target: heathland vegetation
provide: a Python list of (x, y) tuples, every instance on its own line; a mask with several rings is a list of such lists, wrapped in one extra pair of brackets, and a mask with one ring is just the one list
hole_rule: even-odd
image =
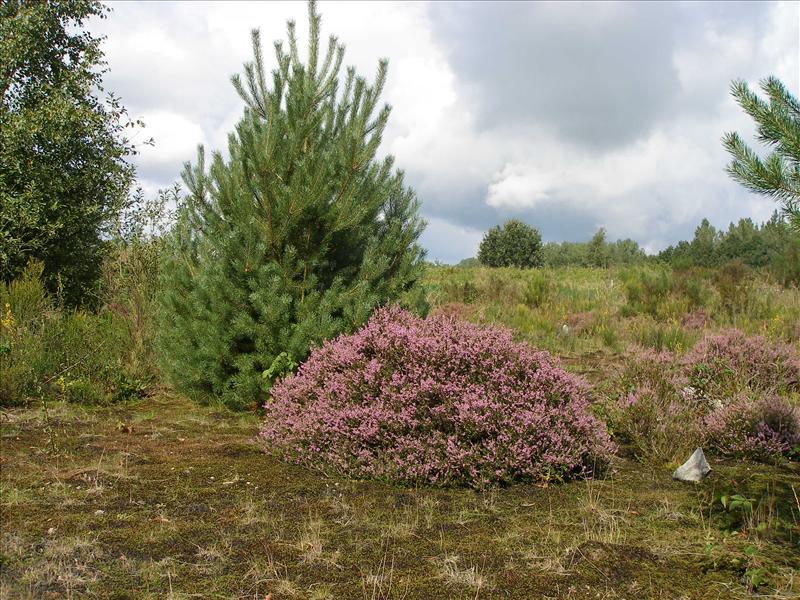
[[(703, 220), (693, 238), (652, 256), (631, 240), (610, 241), (602, 228), (586, 243), (543, 243), (535, 227), (517, 220), (488, 230), (477, 258), (455, 267), (423, 262), (418, 200), (392, 162), (377, 153), (390, 108), (378, 105), (388, 66), (381, 62), (373, 84), (342, 67), (344, 49), (333, 37), (321, 53), (320, 17), (311, 3), (308, 61), (302, 63), (293, 24), (269, 74), (257, 34), (253, 34), (253, 60), (234, 81), (245, 107), (225, 154), (200, 152), (182, 174), (187, 193), (177, 186), (151, 198), (129, 190), (134, 173), (125, 160), (134, 150), (121, 134), (126, 113), (114, 99), (98, 100), (100, 45), (79, 26), (104, 8), (89, 2), (4, 3), (2, 10), (3, 106), (0, 127), (0, 227), (0, 434), (0, 597), (452, 598), (456, 597), (673, 598), (796, 597), (800, 564), (800, 245), (797, 228), (798, 102), (774, 79), (765, 80), (766, 103), (738, 82), (732, 91), (775, 151), (763, 162), (734, 133), (725, 137), (734, 178), (781, 201), (783, 210), (762, 226), (745, 219), (721, 232)], [(712, 476), (697, 484), (674, 482), (669, 475), (698, 445), (706, 449)], [(82, 130), (60, 124), (69, 117), (92, 125), (73, 162), (61, 160)], [(25, 154), (31, 132), (52, 142), (49, 153)]]

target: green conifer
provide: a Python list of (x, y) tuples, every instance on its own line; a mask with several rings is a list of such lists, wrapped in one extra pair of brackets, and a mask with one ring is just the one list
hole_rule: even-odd
[(165, 372), (180, 389), (199, 397), (219, 397), (231, 407), (245, 407), (264, 400), (269, 384), (305, 357), (311, 346), (362, 324), (376, 307), (404, 296), (412, 305), (412, 288), (422, 269), (423, 252), (417, 242), (425, 223), (418, 216), (418, 201), (413, 191), (404, 185), (402, 172), (395, 170), (391, 156), (379, 160), (376, 155), (390, 111), (389, 105), (377, 106), (387, 73), (387, 61), (381, 60), (372, 86), (348, 67), (342, 88), (339, 77), (345, 48), (331, 35), (325, 54), (320, 54), (320, 18), (312, 1), (309, 5), (310, 38), (307, 64), (300, 61), (294, 23), (288, 22), (288, 51), (276, 41), (277, 66), (267, 78), (258, 31), (252, 33), (254, 60), (244, 66), (244, 77), (234, 76), (233, 83), (246, 105), (244, 115), (228, 139), (229, 159), (215, 152), (207, 168), (202, 147), (195, 165), (187, 163), (182, 177), (190, 192), (179, 212), (160, 299), (160, 346)]
[(769, 77), (761, 82), (761, 88), (768, 98), (764, 101), (742, 81), (734, 81), (731, 87), (732, 94), (743, 109), (756, 122), (758, 140), (772, 149), (765, 158), (759, 157), (734, 131), (724, 135), (723, 144), (733, 158), (727, 169), (731, 177), (752, 191), (770, 196), (782, 203), (782, 210), (796, 232), (800, 232), (800, 102), (777, 77)]
[(590, 266), (604, 268), (608, 267), (610, 258), (608, 244), (606, 240), (606, 230), (600, 227), (587, 244), (587, 261)]

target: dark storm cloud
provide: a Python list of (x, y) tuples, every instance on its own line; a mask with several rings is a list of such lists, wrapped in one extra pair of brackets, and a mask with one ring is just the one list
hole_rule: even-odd
[(486, 127), (514, 130), (531, 125), (550, 127), (565, 138), (595, 147), (606, 147), (628, 142), (646, 133), (671, 106), (679, 87), (672, 57), (676, 31), (682, 21), (681, 8), (667, 4), (630, 4), (612, 5), (587, 4), (493, 3), (434, 3), (430, 8), (435, 30), (442, 40), (451, 64), (478, 111), (479, 124)]
[[(517, 210), (500, 209), (489, 206), (485, 203), (485, 188), (476, 188), (449, 202), (427, 202), (423, 210), (425, 218), (439, 219), (481, 232), (496, 224), (500, 224), (511, 218), (520, 219), (541, 230), (546, 241), (557, 241), (566, 240), (575, 241), (584, 239), (586, 231), (593, 231), (603, 223), (602, 213), (593, 214), (579, 203), (567, 203), (561, 198), (529, 209)], [(448, 241), (443, 241), (442, 248), (446, 247)]]

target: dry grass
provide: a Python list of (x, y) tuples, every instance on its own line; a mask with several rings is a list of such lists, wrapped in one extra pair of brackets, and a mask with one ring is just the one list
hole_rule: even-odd
[(394, 557), (389, 558), (387, 554), (384, 554), (380, 562), (374, 571), (370, 569), (366, 573), (362, 574), (362, 588), (364, 600), (401, 600), (407, 597), (408, 593), (408, 585), (403, 588), (395, 584)]
[(450, 586), (461, 587), (465, 587), (475, 592), (475, 598), (479, 597), (481, 592), (488, 587), (489, 583), (479, 567), (473, 564), (465, 566), (461, 566), (462, 560), (458, 555), (445, 554), (444, 556), (438, 557), (432, 561), (436, 566), (439, 579), (443, 580)]
[(619, 544), (625, 541), (627, 519), (625, 515), (630, 514), (630, 507), (620, 507), (613, 493), (614, 489), (613, 483), (609, 486), (611, 491), (611, 498), (606, 498), (601, 495), (600, 487), (602, 482), (588, 480), (584, 482), (585, 494), (581, 499), (581, 506), (583, 515), (582, 522), (584, 533), (584, 541), (595, 541), (613, 544)]
[[(620, 459), (609, 479), (541, 487), (522, 486), (478, 492), (464, 489), (412, 489), (326, 477), (266, 456), (251, 442), (259, 425), (256, 417), (200, 407), (179, 398), (160, 395), (136, 404), (85, 411), (54, 404), (59, 419), (57, 452), (49, 451), (48, 434), (35, 411), (14, 410), (2, 412), (0, 588), (1, 598), (95, 597), (160, 598), (234, 597), (239, 598), (387, 598), (727, 598), (746, 597), (754, 589), (788, 597), (797, 591), (799, 505), (791, 489), (800, 475), (797, 465), (714, 464), (715, 478), (697, 487), (673, 483), (667, 471)], [(719, 496), (736, 492), (756, 499), (751, 523), (721, 509)], [(764, 575), (756, 589), (752, 579)]]

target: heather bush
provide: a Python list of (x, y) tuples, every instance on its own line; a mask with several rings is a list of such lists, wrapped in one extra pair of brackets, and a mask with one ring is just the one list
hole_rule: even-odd
[(728, 402), (719, 404), (706, 417), (704, 423), (709, 446), (724, 455), (741, 456), (764, 459), (795, 452), (800, 444), (800, 410), (785, 399), (774, 395), (770, 395), (754, 398), (746, 394), (740, 394)]
[(605, 406), (609, 426), (616, 437), (627, 444), (638, 458), (668, 462), (684, 454), (695, 445), (702, 444), (719, 453), (761, 459), (794, 451), (800, 432), (800, 416), (797, 408), (791, 405), (786, 396), (800, 389), (800, 363), (794, 348), (780, 343), (771, 343), (759, 335), (748, 336), (736, 329), (708, 335), (683, 356), (649, 349), (637, 349), (629, 352), (609, 384), (609, 401)]
[(701, 308), (687, 313), (681, 318), (681, 325), (684, 329), (691, 330), (699, 330), (705, 328), (709, 323), (709, 317)]
[(638, 388), (649, 388), (661, 396), (667, 395), (675, 389), (678, 384), (676, 380), (675, 363), (675, 356), (670, 352), (662, 350), (634, 346), (623, 356), (619, 367), (614, 374), (615, 389), (624, 395), (634, 391)]
[(670, 462), (684, 456), (703, 439), (702, 424), (702, 413), (699, 406), (671, 390), (667, 393), (660, 393), (645, 385), (620, 398), (614, 410), (610, 411), (612, 429), (622, 441), (626, 442), (638, 459), (647, 461)]
[(771, 342), (759, 335), (748, 336), (740, 330), (728, 330), (715, 334), (709, 334), (694, 346), (681, 361), (690, 383), (700, 393), (708, 397), (730, 397), (745, 389), (763, 392), (773, 392), (783, 393), (800, 390), (800, 357), (794, 348), (786, 344)]
[(666, 351), (657, 351), (650, 348), (634, 348), (625, 355), (612, 379), (611, 401), (605, 405), (607, 421), (616, 438), (628, 445), (638, 459), (655, 462), (669, 462), (684, 454), (702, 439), (701, 425), (703, 413), (675, 366), (675, 355)]
[(273, 385), (261, 435), (267, 445), (291, 461), (355, 476), (409, 483), (488, 485), (525, 481), (546, 481), (588, 476), (604, 466), (613, 450), (604, 424), (591, 414), (585, 383), (561, 369), (549, 354), (513, 341), (509, 330), (480, 327), (442, 315), (422, 319), (396, 307), (381, 309), (355, 334), (339, 337), (315, 349), (297, 373)]

